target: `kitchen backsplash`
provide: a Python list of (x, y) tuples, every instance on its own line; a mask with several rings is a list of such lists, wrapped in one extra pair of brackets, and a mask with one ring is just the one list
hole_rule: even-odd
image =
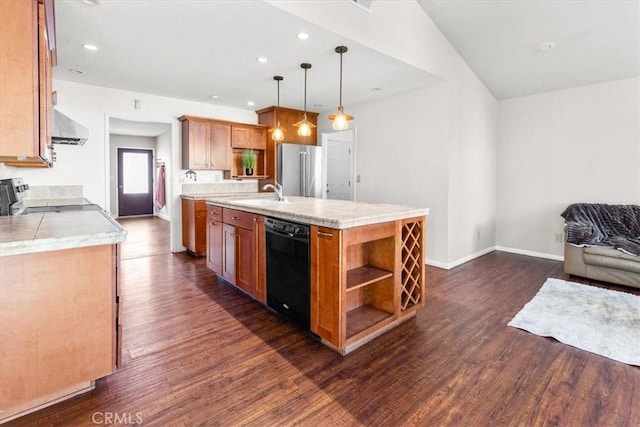
[(83, 185), (57, 185), (55, 186), (31, 186), (25, 199), (28, 200), (52, 199), (83, 198)]
[(223, 180), (223, 181), (212, 183), (182, 183), (182, 195), (215, 194), (245, 193), (258, 192), (258, 181), (256, 180), (237, 181), (231, 180)]

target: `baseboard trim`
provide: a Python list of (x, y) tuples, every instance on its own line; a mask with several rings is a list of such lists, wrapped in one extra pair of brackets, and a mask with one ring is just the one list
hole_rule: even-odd
[(171, 220), (170, 216), (164, 213), (156, 213), (155, 216), (166, 221), (171, 222)]
[(494, 248), (499, 251), (507, 252), (522, 255), (553, 260), (558, 261), (564, 261), (564, 256), (544, 253), (532, 251), (524, 250), (513, 248), (498, 246)]
[(443, 269), (449, 270), (484, 255), (494, 251), (499, 251), (534, 257), (548, 259), (558, 261), (564, 261), (564, 256), (544, 253), (500, 246), (493, 246), (469, 255), (449, 263), (428, 259), (425, 260), (425, 264), (431, 266)]
[(439, 268), (449, 270), (472, 260), (496, 250), (496, 246), (492, 246), (459, 259), (449, 263), (444, 263), (439, 261), (427, 259), (425, 262), (425, 264)]

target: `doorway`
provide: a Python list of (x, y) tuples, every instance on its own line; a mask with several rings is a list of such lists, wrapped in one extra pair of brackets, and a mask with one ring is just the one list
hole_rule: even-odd
[(325, 168), (326, 185), (324, 198), (330, 199), (355, 200), (355, 129), (349, 129), (344, 131), (325, 133), (322, 134), (322, 142), (324, 147), (325, 157)]
[(153, 151), (144, 149), (117, 148), (117, 159), (118, 179), (117, 190), (118, 196), (118, 217), (127, 216), (153, 215)]

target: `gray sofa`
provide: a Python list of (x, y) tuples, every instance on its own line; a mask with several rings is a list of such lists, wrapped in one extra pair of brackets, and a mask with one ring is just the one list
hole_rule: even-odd
[(636, 205), (575, 204), (570, 206), (561, 214), (565, 220), (565, 231), (566, 239), (564, 251), (564, 271), (569, 274), (633, 287), (640, 288), (640, 207)]

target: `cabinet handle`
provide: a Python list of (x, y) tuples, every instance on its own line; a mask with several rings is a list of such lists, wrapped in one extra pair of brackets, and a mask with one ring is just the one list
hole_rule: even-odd
[(232, 220), (240, 220), (240, 217), (234, 216), (232, 216)]
[(332, 233), (328, 233), (320, 231), (319, 232), (318, 230), (317, 235), (325, 237), (333, 237), (333, 234)]

